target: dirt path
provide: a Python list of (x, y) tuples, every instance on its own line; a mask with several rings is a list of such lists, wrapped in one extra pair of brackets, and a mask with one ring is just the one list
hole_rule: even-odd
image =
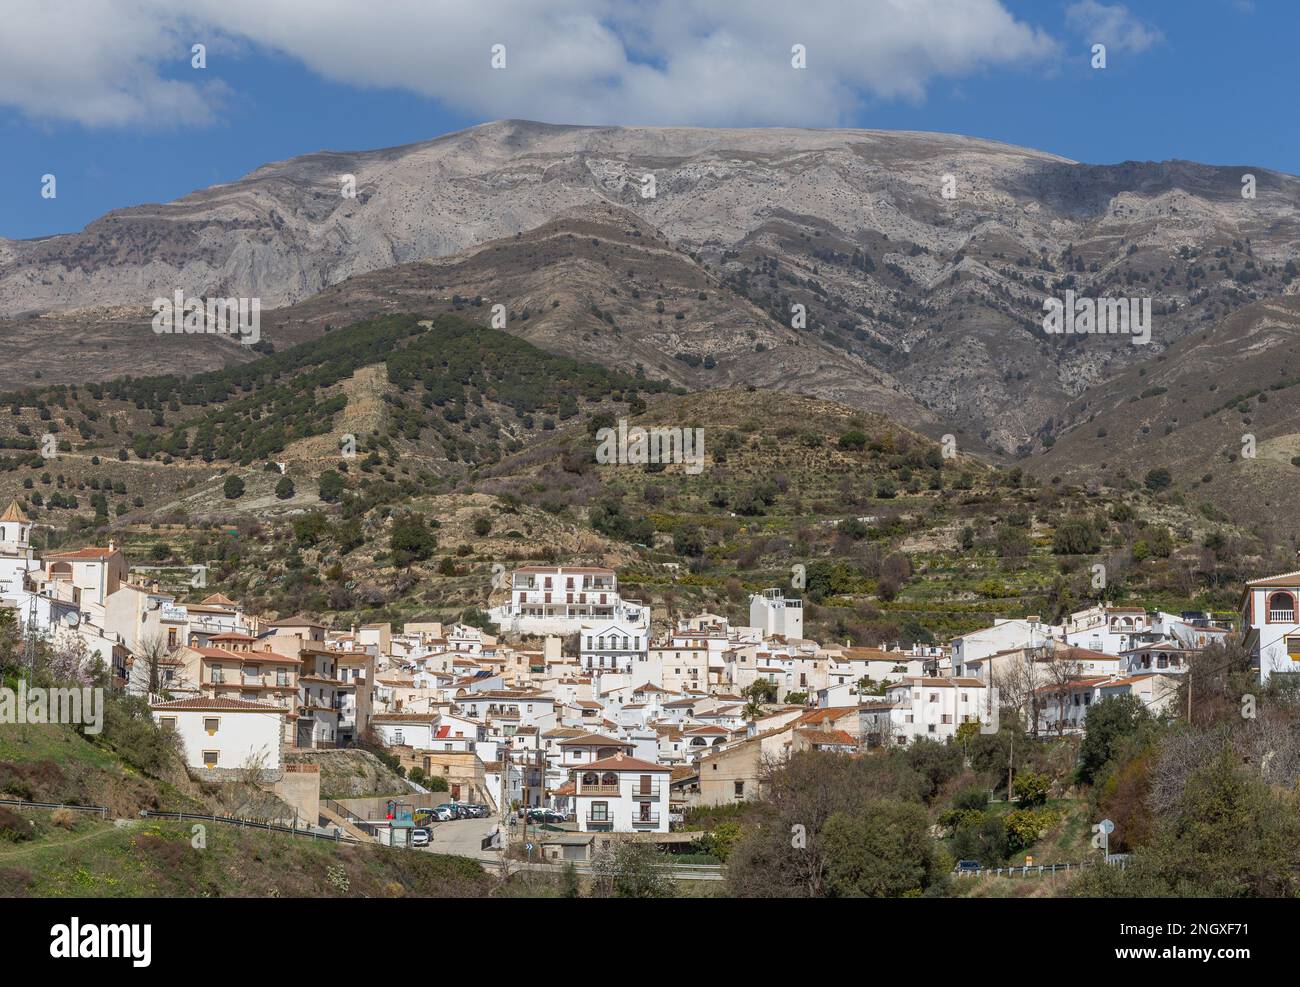
[(0, 860), (8, 860), (32, 854), (49, 849), (60, 849), (88, 841), (94, 838), (116, 832), (116, 825), (104, 828), (96, 828), (68, 839), (57, 842), (41, 842), (19, 847), (8, 851), (0, 852)]

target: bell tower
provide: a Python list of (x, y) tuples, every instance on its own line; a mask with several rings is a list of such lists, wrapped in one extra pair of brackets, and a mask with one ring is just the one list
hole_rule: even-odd
[(15, 499), (0, 516), (0, 554), (12, 557), (31, 558), (30, 535), (33, 523), (23, 512)]

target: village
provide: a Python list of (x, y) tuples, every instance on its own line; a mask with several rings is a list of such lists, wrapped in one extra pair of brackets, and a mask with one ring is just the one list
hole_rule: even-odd
[[(1296, 670), (1300, 652), (1300, 571), (1248, 582), (1236, 620), (1123, 606), (1094, 605), (1053, 624), (1034, 616), (992, 619), (990, 626), (936, 646), (882, 649), (806, 639), (801, 600), (776, 587), (752, 594), (745, 626), (706, 611), (654, 627), (649, 605), (621, 596), (616, 571), (602, 566), (525, 565), (505, 575), (509, 599), (487, 611), (496, 633), (459, 623), (377, 623), (331, 630), (310, 614), (266, 621), (219, 592), (191, 604), (133, 577), (130, 563), (116, 544), (38, 556), (30, 544), (31, 523), (15, 502), (0, 517), (0, 600), (17, 618), (25, 636), (85, 664), (101, 660), (115, 687), (146, 698), (155, 721), (177, 732), (190, 774), (210, 782), (255, 778), (293, 809), (292, 824), (395, 845), (429, 846), (428, 823), (478, 818), (458, 841), (433, 843), (446, 852), (491, 853), (530, 832), (529, 853), (548, 861), (587, 861), (613, 841), (632, 838), (671, 847), (689, 809), (763, 799), (765, 769), (805, 750), (859, 755), (924, 739), (957, 742), (970, 731), (997, 732), (999, 718), (1015, 717), (1024, 729), (1040, 735), (1081, 734), (1090, 707), (1109, 696), (1133, 696), (1154, 715), (1177, 715), (1178, 684), (1199, 652), (1232, 639), (1246, 646), (1261, 680)], [(376, 750), (402, 769), (408, 790), (361, 811), (321, 797), (318, 776), (302, 754), (358, 747)]]

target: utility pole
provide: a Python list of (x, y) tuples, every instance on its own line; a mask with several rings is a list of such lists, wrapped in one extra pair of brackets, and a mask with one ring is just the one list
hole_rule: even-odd
[(1009, 806), (1012, 796), (1013, 774), (1014, 748), (1014, 733), (1009, 734), (1010, 740), (1010, 747), (1008, 767), (1008, 786), (1007, 801)]

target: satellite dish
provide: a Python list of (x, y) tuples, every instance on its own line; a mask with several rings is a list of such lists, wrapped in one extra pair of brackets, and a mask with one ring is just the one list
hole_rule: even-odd
[(80, 621), (80, 615), (76, 612), (69, 612), (64, 615), (64, 621), (69, 627), (74, 628), (78, 626)]

